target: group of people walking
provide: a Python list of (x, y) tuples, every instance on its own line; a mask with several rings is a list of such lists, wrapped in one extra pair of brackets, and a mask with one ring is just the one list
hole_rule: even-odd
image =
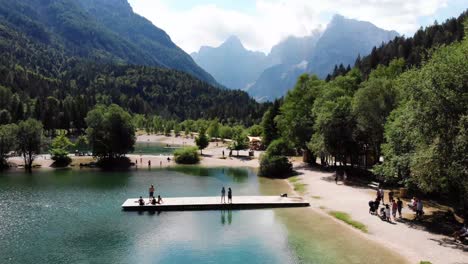
[[(226, 191), (224, 186), (223, 185), (221, 192), (221, 203), (226, 203), (226, 199), (225, 201), (226, 195)], [(232, 192), (231, 188), (228, 188), (228, 203), (232, 203)]]
[(140, 206), (144, 206), (145, 204), (149, 204), (153, 205), (162, 204), (163, 202), (163, 201), (160, 195), (157, 196), (157, 200), (154, 195), (155, 191), (155, 189), (154, 185), (151, 185), (149, 188), (149, 201), (150, 202), (146, 203), (145, 202), (141, 195), (138, 201), (138, 202)]
[[(391, 222), (393, 217), (394, 222), (397, 218), (397, 212), (400, 218), (402, 218), (403, 201), (399, 197), (395, 199), (393, 190), (388, 193), (388, 204), (385, 204), (384, 192), (382, 188), (377, 189), (376, 199), (373, 201), (369, 201), (369, 213), (375, 215), (379, 215), (382, 219)], [(422, 217), (423, 213), (423, 204), (422, 200), (415, 197), (414, 196), (410, 203), (408, 203), (408, 207), (412, 210), (416, 212), (416, 218)], [(381, 208), (379, 207), (382, 202), (383, 207)]]
[[(399, 218), (402, 218), (402, 213), (403, 203), (399, 197), (395, 200), (393, 191), (388, 192), (388, 199), (389, 203), (385, 205), (384, 191), (380, 187), (377, 191), (376, 199), (373, 201), (369, 201), (369, 213), (374, 215), (378, 215), (382, 218), (380, 219), (391, 222), (391, 218), (393, 217), (393, 220), (396, 220), (398, 212)], [(383, 207), (381, 208), (379, 207), (382, 202)]]

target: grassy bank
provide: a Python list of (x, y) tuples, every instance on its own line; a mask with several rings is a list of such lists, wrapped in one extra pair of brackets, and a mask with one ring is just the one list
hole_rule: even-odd
[(361, 230), (362, 232), (366, 233), (368, 232), (367, 227), (367, 226), (362, 223), (358, 221), (353, 220), (350, 215), (344, 212), (336, 211), (330, 211), (329, 214), (342, 221), (352, 226), (357, 229)]
[(306, 191), (306, 186), (308, 185), (301, 182), (300, 183), (300, 178), (297, 176), (287, 179), (289, 180), (289, 181), (293, 186), (295, 191), (302, 194)]

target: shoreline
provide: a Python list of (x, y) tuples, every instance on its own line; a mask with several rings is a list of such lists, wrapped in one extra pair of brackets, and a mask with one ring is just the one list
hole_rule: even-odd
[[(468, 257), (467, 248), (461, 244), (452, 244), (453, 238), (443, 235), (436, 234), (413, 226), (411, 222), (414, 217), (414, 213), (408, 211), (407, 207), (403, 208), (403, 220), (396, 221), (392, 224), (382, 221), (379, 217), (369, 214), (367, 202), (375, 198), (375, 191), (367, 187), (356, 187), (345, 185), (342, 182), (335, 185), (334, 178), (334, 172), (323, 172), (311, 167), (306, 167), (301, 163), (294, 163), (295, 169), (299, 174), (300, 183), (305, 184), (305, 192), (300, 194), (294, 191), (294, 186), (290, 181), (286, 180), (295, 193), (303, 197), (309, 197), (311, 201), (311, 205), (310, 209), (333, 220), (351, 229), (357, 234), (383, 246), (402, 256), (411, 263), (418, 263), (421, 261), (429, 261), (433, 264), (439, 263), (443, 264), (452, 263), (468, 263)], [(337, 211), (344, 212), (350, 215), (352, 219), (360, 222), (366, 225), (369, 232), (365, 233), (336, 218), (329, 214), (330, 211)], [(388, 201), (388, 190), (385, 190), (385, 197)], [(435, 209), (426, 206), (425, 210), (430, 211)], [(456, 248), (459, 246), (463, 248)]]
[[(347, 228), (357, 235), (390, 250), (405, 259), (410, 263), (418, 263), (422, 261), (429, 261), (434, 264), (439, 263), (468, 263), (468, 249), (465, 245), (449, 243), (453, 239), (447, 236), (435, 234), (412, 226), (411, 221), (413, 213), (409, 213), (407, 208), (403, 209), (404, 222), (395, 222), (396, 224), (381, 221), (378, 217), (369, 214), (367, 202), (375, 198), (375, 191), (368, 187), (358, 187), (334, 183), (334, 172), (324, 172), (299, 162), (294, 162), (294, 168), (298, 173), (299, 182), (305, 186), (304, 192), (299, 193), (294, 190), (294, 185), (287, 179), (281, 179), (289, 186), (291, 193), (309, 200), (311, 205), (308, 209)], [(255, 151), (255, 156), (249, 159), (247, 151), (239, 151), (240, 157), (236, 157), (236, 151), (232, 157), (221, 158), (223, 150), (228, 156), (227, 144), (220, 142), (210, 142), (209, 146), (204, 150), (200, 163), (194, 165), (208, 168), (217, 167), (251, 168), (256, 170), (259, 166), (259, 155), (263, 152)], [(151, 169), (165, 168), (173, 166), (187, 166), (176, 164), (173, 160), (173, 155), (162, 154), (158, 155), (136, 154), (128, 154), (129, 159), (133, 162), (137, 161), (139, 165), (130, 169), (148, 169), (148, 161), (151, 161)], [(182, 137), (168, 137), (161, 135), (141, 135), (136, 139), (140, 144), (145, 142), (186, 146), (195, 146), (194, 139)], [(363, 232), (337, 219), (328, 213), (332, 211), (338, 211), (348, 213), (352, 219), (367, 225), (368, 233)], [(52, 162), (49, 158), (43, 157), (36, 160), (35, 164), (40, 164), (41, 168), (32, 169), (37, 170), (56, 169), (49, 166)], [(73, 157), (75, 168), (79, 168), (79, 160), (90, 161), (91, 157)], [(16, 157), (8, 159), (18, 164), (23, 162), (22, 158)], [(426, 205), (425, 210), (432, 211)], [(168, 157), (172, 159), (168, 162)]]

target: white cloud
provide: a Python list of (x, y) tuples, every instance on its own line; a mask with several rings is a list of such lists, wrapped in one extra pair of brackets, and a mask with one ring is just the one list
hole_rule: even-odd
[(418, 18), (433, 15), (438, 9), (445, 6), (448, 0), (344, 0), (326, 1), (304, 0), (256, 0), (253, 12), (243, 13), (239, 11), (224, 9), (212, 4), (202, 4), (188, 9), (180, 10), (173, 10), (161, 0), (128, 0), (136, 12), (149, 19), (157, 26), (165, 30), (171, 37), (173, 41), (187, 52), (197, 51), (202, 45), (215, 46), (220, 44), (231, 35), (237, 35), (248, 49), (269, 52), (272, 46), (289, 35), (302, 36), (308, 35), (311, 31), (327, 24), (332, 14), (338, 13), (348, 17), (371, 22), (384, 29), (391, 29), (407, 35), (411, 34), (419, 27)]

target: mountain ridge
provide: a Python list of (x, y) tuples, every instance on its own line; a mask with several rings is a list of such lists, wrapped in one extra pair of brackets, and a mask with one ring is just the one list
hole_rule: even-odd
[(191, 57), (176, 45), (165, 31), (155, 26), (148, 20), (135, 13), (126, 0), (27, 0), (20, 1), (7, 0), (0, 0), (0, 21), (9, 25), (35, 39), (44, 43), (65, 50), (69, 55), (104, 61), (126, 64), (132, 64), (163, 67), (184, 71), (202, 80), (217, 85), (215, 79), (208, 73), (196, 64)]

